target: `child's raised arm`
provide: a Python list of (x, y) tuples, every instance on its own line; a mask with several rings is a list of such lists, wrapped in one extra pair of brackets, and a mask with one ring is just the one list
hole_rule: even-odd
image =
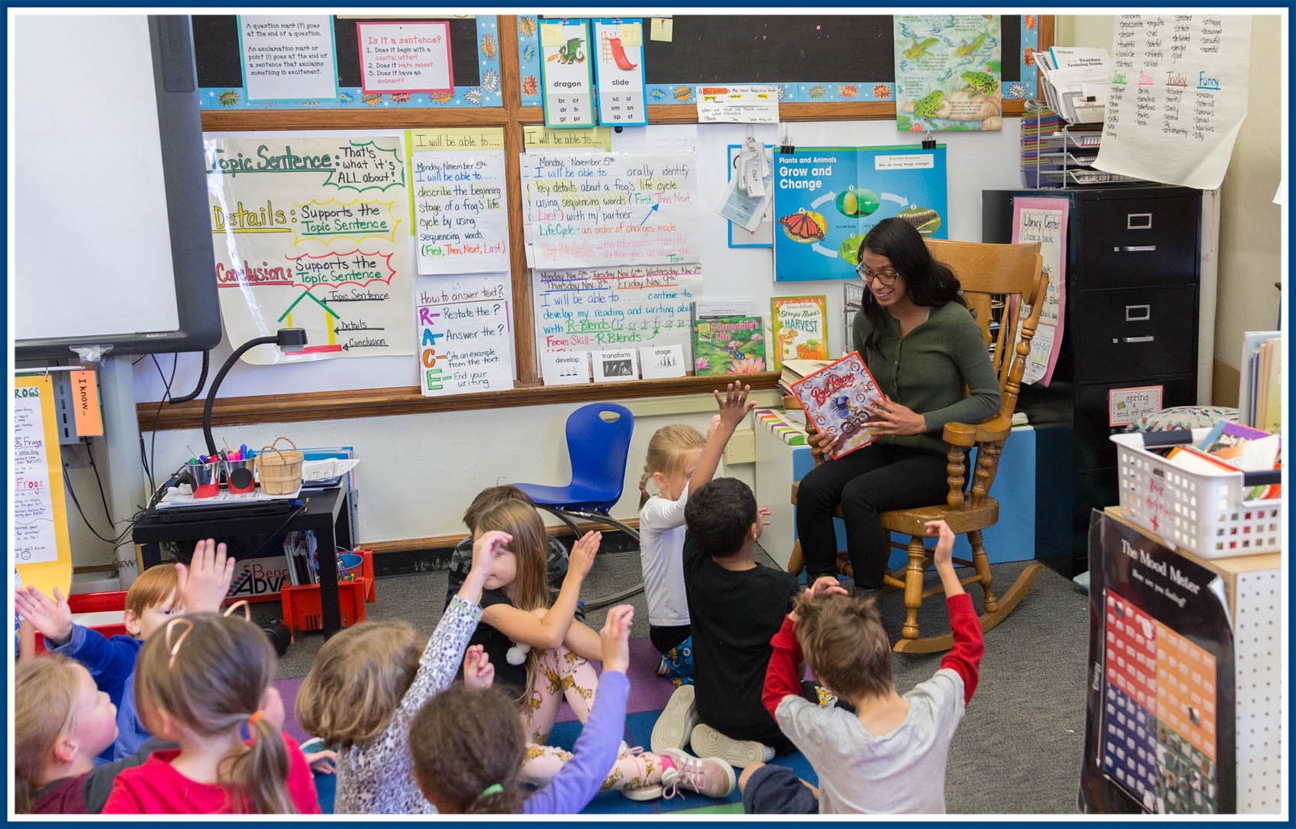
[[(771, 640), (772, 651), (766, 674), (762, 695), (762, 703), (777, 722), (777, 708), (786, 696), (801, 697), (800, 681), (803, 658), (795, 632), (797, 614), (794, 610), (787, 615), (781, 628)], [(847, 593), (835, 576), (822, 576), (807, 588), (797, 601), (797, 606), (813, 601), (818, 597), (835, 593), (843, 595)]]
[[(556, 648), (564, 643), (572, 625), (581, 587), (595, 559), (601, 540), (601, 532), (588, 532), (574, 544), (569, 558), (568, 569), (558, 596), (550, 608), (542, 614), (501, 603), (486, 607), (483, 616), (484, 621), (516, 643), (547, 650)], [(575, 648), (580, 655), (598, 659), (597, 654), (590, 655)]]
[(708, 431), (708, 440), (699, 457), (689, 483), (689, 491), (694, 492), (710, 481), (714, 475), (725, 447), (736, 429), (755, 406), (755, 401), (747, 401), (751, 386), (738, 383), (728, 383), (724, 398), (717, 389), (712, 392), (719, 407), (718, 422), (714, 419)]
[(935, 566), (944, 588), (954, 641), (954, 648), (941, 660), (940, 667), (955, 670), (962, 677), (965, 687), (964, 704), (970, 701), (977, 685), (979, 674), (979, 663), (984, 653), (984, 644), (981, 626), (972, 604), (955, 572), (952, 561), (952, 553), (955, 537), (953, 533), (944, 521), (927, 522), (925, 526), (928, 536), (938, 536), (938, 542), (933, 557)]

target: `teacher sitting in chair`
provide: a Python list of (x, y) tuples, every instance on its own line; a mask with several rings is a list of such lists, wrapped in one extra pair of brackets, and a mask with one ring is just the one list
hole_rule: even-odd
[(796, 522), (809, 582), (836, 572), (837, 548), (832, 512), (839, 503), (845, 520), (848, 552), (858, 590), (880, 595), (890, 551), (890, 537), (879, 519), (879, 512), (945, 503), (948, 488), (943, 428), (947, 422), (976, 423), (994, 415), (1001, 406), (1001, 394), (983, 336), (960, 295), (960, 283), (948, 267), (934, 260), (916, 228), (899, 218), (887, 218), (872, 229), (860, 245), (858, 272), (867, 289), (853, 324), (853, 344), (887, 399), (874, 408), (869, 424), (883, 435), (874, 442), (842, 458), (833, 457), (832, 437), (816, 433), (815, 444), (827, 457), (801, 480), (797, 499)]

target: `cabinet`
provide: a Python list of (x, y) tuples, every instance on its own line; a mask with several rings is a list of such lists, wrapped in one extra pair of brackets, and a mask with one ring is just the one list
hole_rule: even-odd
[(1069, 578), (1088, 569), (1087, 538), (1090, 510), (1118, 503), (1115, 450), (1108, 438), (1111, 432), (1108, 404), (1112, 390), (1149, 386), (1162, 387), (1162, 407), (1195, 404), (1197, 381), (1197, 327), (1200, 275), (1200, 190), (1172, 186), (1140, 184), (1069, 189), (983, 190), (983, 242), (1011, 242), (1014, 199), (1021, 197), (1047, 197), (1068, 201), (1065, 324), (1057, 364), (1050, 386), (1023, 386), (1017, 410), (1026, 412), (1037, 431), (1038, 487), (1036, 521), (1037, 557)]

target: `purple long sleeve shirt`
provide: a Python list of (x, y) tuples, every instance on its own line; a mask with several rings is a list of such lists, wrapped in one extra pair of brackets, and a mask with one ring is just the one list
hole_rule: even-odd
[(575, 814), (580, 812), (600, 790), (617, 757), (625, 726), (625, 715), (630, 685), (627, 675), (621, 672), (608, 671), (601, 674), (595, 701), (582, 731), (573, 748), (573, 757), (552, 779), (549, 785), (535, 792), (524, 803), (523, 814)]

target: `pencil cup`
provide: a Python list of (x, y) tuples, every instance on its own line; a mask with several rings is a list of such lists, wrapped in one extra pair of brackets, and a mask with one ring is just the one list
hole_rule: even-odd
[(189, 471), (193, 479), (193, 498), (199, 498), (216, 497), (219, 493), (219, 483), (220, 461), (204, 463), (196, 462), (188, 464)]
[(228, 491), (232, 494), (242, 494), (254, 492), (256, 485), (253, 472), (256, 461), (252, 458), (225, 461), (227, 473)]

